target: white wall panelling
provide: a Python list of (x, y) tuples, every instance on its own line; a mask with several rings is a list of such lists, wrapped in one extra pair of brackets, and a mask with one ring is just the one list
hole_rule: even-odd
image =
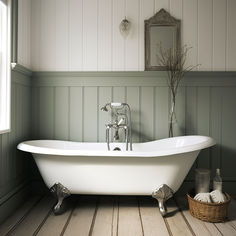
[[(198, 69), (203, 71), (208, 70), (236, 70), (236, 33), (235, 22), (236, 0), (119, 0), (121, 1), (110, 0), (19, 0), (19, 26), (18, 59), (19, 63), (32, 69), (38, 71), (140, 71), (144, 70), (144, 20), (149, 18), (162, 7), (169, 11), (172, 15), (182, 20), (182, 43), (192, 47), (187, 63), (192, 65), (201, 64)], [(131, 32), (125, 41), (119, 32), (119, 24), (126, 15), (132, 24)]]
[(31, 46), (31, 0), (19, 0), (18, 3), (18, 63), (28, 68), (31, 68), (31, 58), (32, 56), (30, 52)]

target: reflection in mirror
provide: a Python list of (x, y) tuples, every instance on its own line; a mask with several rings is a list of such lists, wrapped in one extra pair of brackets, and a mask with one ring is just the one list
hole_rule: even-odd
[(173, 17), (167, 12), (163, 9), (162, 9), (148, 20), (145, 21), (145, 70), (162, 70), (166, 69), (159, 65), (158, 59), (160, 56), (160, 47), (167, 49), (171, 48), (175, 50), (180, 48), (180, 20), (178, 20)]

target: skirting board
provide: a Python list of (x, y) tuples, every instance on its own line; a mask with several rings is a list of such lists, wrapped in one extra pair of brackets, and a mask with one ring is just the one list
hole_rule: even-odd
[(0, 199), (0, 224), (10, 216), (25, 200), (29, 195), (31, 191), (29, 182), (25, 183), (24, 183), (17, 187), (9, 193)]

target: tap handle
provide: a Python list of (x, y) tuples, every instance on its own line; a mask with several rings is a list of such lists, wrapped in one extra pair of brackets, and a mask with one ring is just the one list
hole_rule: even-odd
[(125, 121), (125, 119), (126, 118), (122, 117), (117, 124), (119, 126), (121, 123)]

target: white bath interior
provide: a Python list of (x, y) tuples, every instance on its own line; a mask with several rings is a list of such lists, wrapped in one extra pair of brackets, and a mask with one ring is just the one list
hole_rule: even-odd
[(122, 143), (112, 143), (110, 148), (120, 147), (122, 151), (107, 151), (106, 143), (83, 143), (66, 141), (44, 140), (26, 141), (18, 145), (18, 149), (32, 153), (44, 181), (49, 188), (58, 182), (62, 183), (72, 194), (90, 194), (145, 195), (151, 195), (154, 190), (162, 184), (166, 184), (175, 192), (178, 190), (198, 155), (201, 150), (216, 144), (212, 138), (204, 136), (182, 136), (178, 137), (170, 138), (144, 143), (133, 143), (133, 151), (124, 151), (125, 145)]

